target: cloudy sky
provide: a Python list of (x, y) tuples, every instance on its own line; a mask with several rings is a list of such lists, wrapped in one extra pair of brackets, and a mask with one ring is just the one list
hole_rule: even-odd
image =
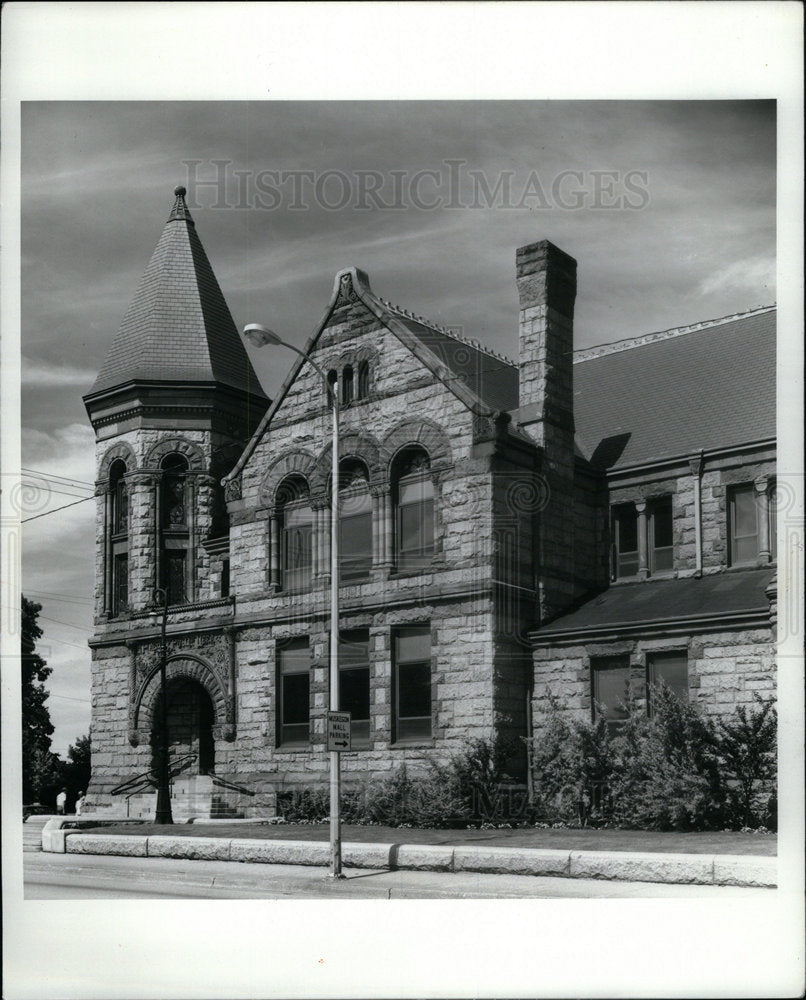
[[(185, 184), (196, 226), (238, 326), (260, 320), (300, 345), (316, 324), (329, 297), (335, 271), (352, 264), (366, 270), (376, 293), (516, 357), (517, 305), (514, 282), (515, 247), (546, 237), (579, 260), (575, 339), (579, 348), (729, 314), (775, 302), (775, 102), (275, 102), (43, 102), (22, 105), (22, 463), (31, 486), (29, 518), (89, 495), (94, 474), (93, 436), (81, 400), (96, 375), (171, 209), (174, 185)], [(43, 651), (53, 669), (50, 705), (58, 753), (88, 729), (94, 504), (88, 501), (25, 524), (23, 592), (42, 603)], [(268, 392), (276, 391), (292, 358), (263, 351), (252, 358)]]

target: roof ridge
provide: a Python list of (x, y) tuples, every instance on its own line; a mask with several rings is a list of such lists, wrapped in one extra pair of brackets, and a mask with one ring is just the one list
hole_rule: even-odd
[(738, 319), (771, 311), (777, 308), (777, 304), (772, 304), (721, 317), (683, 326), (655, 332), (574, 351), (574, 364), (603, 356), (624, 351), (649, 344), (724, 324)]
[(491, 348), (476, 339), (466, 337), (455, 332), (454, 328), (438, 324), (422, 316), (395, 304), (380, 296), (376, 296), (381, 303), (388, 309), (444, 335), (449, 337), (464, 345), (469, 346), (511, 366), (517, 367), (517, 363), (502, 353)]

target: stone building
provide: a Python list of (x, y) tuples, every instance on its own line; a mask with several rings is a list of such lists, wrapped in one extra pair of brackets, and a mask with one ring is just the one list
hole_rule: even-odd
[[(772, 307), (573, 354), (576, 261), (546, 241), (517, 250), (515, 280), (521, 311), (517, 363), (382, 299), (356, 267), (339, 272), (321, 323), (304, 348), (327, 373), (340, 398), (340, 707), (352, 714), (352, 749), (341, 762), (346, 782), (444, 759), (471, 737), (524, 736), (536, 730), (549, 692), (571, 713), (605, 713), (617, 725), (626, 684), (645, 706), (648, 681), (659, 679), (713, 714), (774, 688), (775, 311)], [(173, 782), (174, 812), (270, 814), (279, 792), (326, 783), (325, 718), (328, 705), (330, 405), (323, 381), (309, 363), (298, 357), (273, 402), (264, 396), (178, 188), (169, 220), (85, 404), (97, 438), (96, 630), (93, 638), (91, 807), (149, 813), (154, 799), (133, 779), (149, 771), (158, 727), (161, 612), (155, 606), (155, 588), (167, 591), (168, 730), (179, 773)]]

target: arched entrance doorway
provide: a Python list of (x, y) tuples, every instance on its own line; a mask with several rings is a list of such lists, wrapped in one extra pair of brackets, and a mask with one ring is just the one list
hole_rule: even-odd
[[(172, 760), (191, 754), (194, 759), (188, 761), (181, 773), (190, 775), (205, 775), (213, 772), (215, 765), (215, 745), (213, 733), (215, 714), (213, 703), (208, 693), (200, 683), (183, 675), (168, 679), (167, 688), (168, 692), (167, 711), (168, 740)], [(151, 740), (152, 750), (156, 750), (161, 739), (162, 697), (161, 691), (156, 698), (152, 715), (152, 731)], [(156, 753), (153, 763), (157, 764)]]

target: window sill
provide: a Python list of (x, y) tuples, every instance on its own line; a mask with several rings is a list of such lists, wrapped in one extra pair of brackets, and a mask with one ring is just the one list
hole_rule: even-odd
[(294, 744), (290, 743), (279, 745), (274, 748), (276, 753), (310, 751), (312, 748), (310, 742), (298, 743)]
[(405, 740), (397, 740), (389, 744), (390, 750), (401, 749), (415, 749), (419, 748), (426, 749), (433, 749), (437, 743), (432, 736), (432, 738)]

